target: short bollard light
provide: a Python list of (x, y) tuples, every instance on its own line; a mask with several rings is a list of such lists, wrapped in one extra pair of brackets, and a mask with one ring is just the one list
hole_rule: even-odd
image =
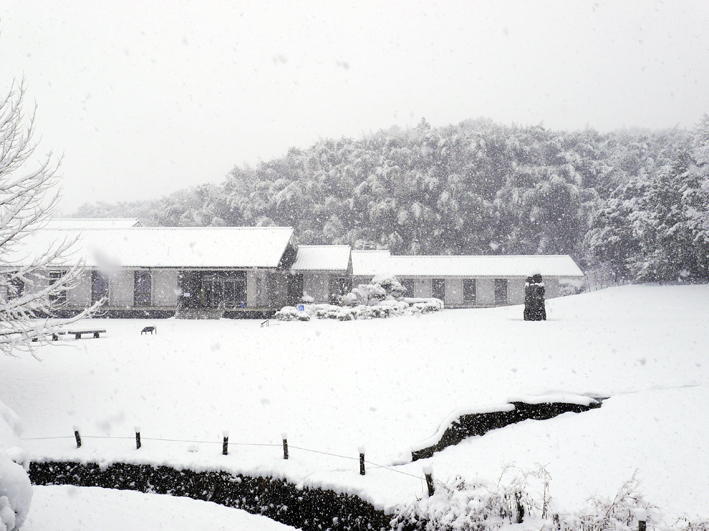
[(224, 431), (223, 434), (222, 455), (228, 455), (228, 447), (229, 435), (228, 431)]
[(431, 466), (423, 466), (423, 471), (426, 481), (428, 492), (429, 497), (434, 495), (435, 490), (434, 486), (432, 470)]
[(283, 455), (283, 459), (288, 461), (289, 457), (288, 442), (286, 433), (282, 433), (282, 437)]

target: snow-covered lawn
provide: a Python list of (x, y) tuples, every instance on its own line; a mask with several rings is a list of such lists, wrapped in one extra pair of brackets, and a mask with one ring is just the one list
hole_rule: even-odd
[(192, 531), (203, 529), (218, 531), (245, 529), (257, 531), (272, 531), (294, 529), (264, 517), (250, 514), (240, 510), (224, 507), (216, 504), (179, 497), (88, 487), (58, 486), (34, 487), (32, 511), (21, 531), (160, 531)]
[[(146, 441), (139, 453), (131, 447), (132, 441), (87, 439), (81, 451), (73, 449), (73, 439), (24, 441), (31, 456), (111, 457), (137, 459), (268, 472), (363, 493), (380, 506), (403, 502), (423, 494), (422, 482), (387, 470), (371, 468), (366, 477), (357, 476), (357, 462), (301, 452), (293, 447), (291, 461), (282, 461), (279, 447), (233, 447), (229, 457), (219, 456), (222, 429), (230, 432), (230, 441), (280, 444), (280, 434), (287, 431), (290, 444), (356, 457), (358, 445), (365, 445), (368, 459), (385, 464), (408, 459), (410, 447), (427, 438), (452, 410), (482, 407), (522, 395), (583, 394), (610, 396), (601, 409), (539, 422), (529, 421), (469, 440), (430, 459), (438, 480), (457, 475), (496, 480), (503, 466), (513, 463), (526, 469), (544, 463), (552, 474), (552, 495), (570, 511), (592, 495), (610, 496), (636, 469), (649, 499), (671, 513), (708, 514), (709, 471), (709, 417), (704, 410), (709, 402), (709, 285), (695, 286), (630, 286), (548, 301), (548, 322), (524, 322), (521, 307), (449, 311), (423, 316), (352, 322), (322, 321), (277, 323), (261, 328), (258, 321), (104, 320), (87, 323), (109, 330), (105, 339), (63, 340), (60, 347), (41, 347), (35, 359), (0, 359), (0, 397), (23, 418), (25, 437), (71, 435), (74, 424), (86, 435), (132, 436), (134, 426), (139, 425), (144, 437), (216, 441), (214, 445)], [(423, 461), (396, 468), (420, 476)], [(141, 328), (152, 323), (159, 328), (156, 336), (139, 335)]]

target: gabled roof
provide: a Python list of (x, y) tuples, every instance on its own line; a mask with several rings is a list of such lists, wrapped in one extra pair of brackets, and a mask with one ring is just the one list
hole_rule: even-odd
[(116, 229), (142, 226), (140, 222), (137, 218), (53, 218), (46, 223), (45, 229), (57, 229), (61, 230), (70, 229)]
[(408, 256), (390, 256), (390, 273), (399, 277), (414, 276), (420, 276), (433, 277), (437, 276), (480, 277), (526, 277), (538, 273), (544, 276), (569, 277), (582, 277), (583, 273), (571, 257), (567, 255), (438, 255), (434, 256), (424, 255)]
[(386, 275), (391, 274), (389, 260), (391, 255), (389, 250), (353, 250), (351, 254), (352, 258), (352, 274), (355, 276), (367, 276)]
[(277, 267), (293, 235), (293, 229), (287, 227), (135, 227), (122, 229), (42, 230), (29, 234), (12, 255), (3, 257), (3, 265), (21, 265), (62, 242), (76, 240), (71, 254), (52, 266), (67, 266), (82, 260), (85, 266), (103, 268), (124, 267), (211, 268), (273, 268)]
[(291, 267), (291, 271), (297, 272), (312, 271), (336, 271), (345, 272), (349, 269), (350, 259), (350, 245), (299, 245), (295, 262)]

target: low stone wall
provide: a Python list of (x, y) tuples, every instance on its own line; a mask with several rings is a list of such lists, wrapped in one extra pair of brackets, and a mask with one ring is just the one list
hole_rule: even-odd
[(483, 435), (489, 431), (507, 426), (511, 424), (527, 420), (545, 420), (569, 412), (578, 413), (601, 407), (601, 400), (598, 399), (588, 405), (559, 402), (548, 402), (533, 404), (522, 402), (510, 402), (515, 408), (508, 411), (499, 411), (461, 415), (449, 425), (435, 444), (421, 448), (412, 450), (412, 460), (416, 460), (430, 457), (436, 452), (453, 445), (457, 444), (467, 437)]
[(220, 471), (207, 471), (201, 472), (164, 466), (143, 465), (120, 463), (103, 466), (93, 463), (55, 461), (51, 462), (33, 462), (30, 466), (30, 477), (33, 483), (39, 485), (60, 485), (91, 486), (188, 497), (194, 499), (208, 501), (262, 515), (284, 524), (307, 530), (329, 529), (334, 530), (359, 530), (390, 529), (391, 517), (357, 496), (339, 493), (329, 490), (297, 486), (284, 480), (265, 477), (253, 477)]

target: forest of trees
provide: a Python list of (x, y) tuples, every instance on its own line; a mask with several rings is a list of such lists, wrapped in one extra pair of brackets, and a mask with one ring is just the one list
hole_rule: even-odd
[(305, 150), (291, 149), (285, 156), (251, 167), (235, 167), (221, 185), (203, 185), (149, 202), (84, 204), (76, 216), (136, 216), (147, 225), (216, 226), (293, 225), (299, 243), (348, 243), (357, 248), (388, 247), (396, 254), (570, 254), (587, 270), (606, 269), (618, 280), (657, 281), (708, 281), (709, 205), (709, 115), (705, 115), (693, 130), (623, 131), (602, 134), (592, 130), (568, 132), (550, 130), (540, 126), (504, 126), (485, 120), (469, 120), (454, 126), (433, 128), (424, 120), (412, 129), (393, 128), (359, 139), (323, 140)]

